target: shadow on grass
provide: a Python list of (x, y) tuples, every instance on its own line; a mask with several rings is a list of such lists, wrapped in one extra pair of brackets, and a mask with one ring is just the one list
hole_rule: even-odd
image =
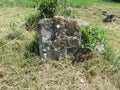
[(37, 55), (38, 57), (39, 53), (38, 44), (37, 36), (35, 36), (34, 40), (32, 40), (30, 44), (27, 44), (26, 48), (27, 50), (25, 54), (23, 55), (27, 58), (29, 58), (31, 56), (36, 56)]

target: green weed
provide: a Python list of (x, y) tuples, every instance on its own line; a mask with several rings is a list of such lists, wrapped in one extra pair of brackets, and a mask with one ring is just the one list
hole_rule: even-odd
[(89, 51), (93, 51), (95, 49), (96, 45), (102, 45), (103, 44), (104, 46), (106, 38), (105, 30), (103, 28), (94, 26), (83, 26), (81, 27), (82, 31), (82, 34), (81, 41), (82, 39), (81, 43), (81, 45), (82, 43), (81, 48), (84, 49), (89, 52)]

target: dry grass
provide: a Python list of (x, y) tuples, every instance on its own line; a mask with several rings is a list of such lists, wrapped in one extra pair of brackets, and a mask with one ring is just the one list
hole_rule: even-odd
[[(76, 63), (76, 65), (72, 65), (70, 60), (66, 61), (44, 60), (40, 60), (38, 56), (30, 53), (27, 49), (26, 51), (26, 45), (28, 45), (34, 40), (35, 32), (30, 32), (26, 31), (22, 25), (25, 21), (25, 17), (27, 17), (33, 13), (35, 13), (34, 9), (28, 8), (18, 8), (12, 7), (14, 8), (0, 8), (0, 13), (1, 11), (0, 18), (0, 90), (119, 90), (120, 88), (120, 82), (119, 75), (120, 75), (119, 71), (115, 72), (110, 71), (112, 66), (100, 56), (96, 55), (95, 57), (88, 61), (86, 61), (82, 63)], [(119, 46), (120, 42), (119, 35), (120, 37), (120, 31), (119, 29), (120, 25), (120, 21), (119, 20), (115, 22), (111, 23), (103, 23), (102, 20), (105, 17), (101, 15), (101, 11), (104, 10), (108, 10), (113, 12), (118, 15), (120, 15), (120, 8), (118, 7), (111, 7), (107, 6), (103, 8), (103, 6), (93, 6), (89, 7), (75, 8), (75, 13), (74, 13), (77, 18), (81, 18), (91, 24), (99, 25), (104, 27), (107, 28), (107, 32), (109, 33), (110, 45), (112, 41), (112, 46), (118, 50), (120, 50)], [(12, 35), (16, 34), (17, 34), (15, 37), (11, 39), (5, 38), (12, 34)], [(18, 38), (22, 36), (22, 39)], [(19, 33), (21, 34), (19, 36), (18, 33)], [(13, 34), (13, 32), (17, 32), (15, 33)]]

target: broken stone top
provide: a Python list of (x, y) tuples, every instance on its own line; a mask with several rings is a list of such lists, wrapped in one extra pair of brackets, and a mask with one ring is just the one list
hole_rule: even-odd
[(47, 19), (43, 19), (39, 21), (38, 26), (38, 38), (39, 46), (40, 56), (43, 57), (55, 59), (56, 56), (58, 58), (56, 59), (62, 58), (66, 58), (67, 55), (72, 54), (73, 54), (74, 50), (75, 50), (80, 47), (81, 32), (79, 26), (75, 20), (71, 19), (65, 19), (64, 17), (58, 16), (53, 18)]

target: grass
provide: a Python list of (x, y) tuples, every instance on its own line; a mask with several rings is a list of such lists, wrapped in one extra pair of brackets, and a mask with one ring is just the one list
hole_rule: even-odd
[[(78, 0), (74, 2), (74, 0), (68, 0), (68, 5), (74, 7), (78, 7), (92, 5), (101, 4), (115, 6), (120, 6), (120, 4), (111, 2), (109, 2), (109, 0), (108, 1), (107, 3), (106, 0)], [(16, 6), (19, 7), (34, 7), (34, 3), (35, 5), (34, 0), (1, 0), (0, 3), (0, 7), (12, 7)]]
[(70, 6), (80, 7), (81, 6), (86, 6), (97, 3), (102, 2), (104, 1), (100, 0), (78, 0), (74, 2), (73, 0), (69, 0), (68, 2)]
[[(32, 47), (35, 43), (35, 38), (36, 32), (34, 31), (27, 31), (23, 25), (26, 21), (26, 17), (32, 17), (30, 16), (36, 13), (36, 11), (32, 8), (26, 7), (27, 0), (21, 1), (23, 0), (19, 0), (17, 3), (19, 2), (19, 4), (11, 4), (7, 2), (4, 2), (8, 0), (1, 0), (0, 2), (3, 7), (0, 8), (0, 13), (1, 11), (0, 18), (0, 90), (45, 90), (43, 89), (50, 90), (65, 90), (63, 89), (70, 90), (119, 90), (120, 88), (120, 53), (119, 55), (120, 47), (119, 49), (120, 41), (120, 33), (119, 29), (120, 25), (119, 17), (116, 22), (108, 23), (103, 23), (102, 20), (105, 17), (100, 13), (105, 10), (106, 11), (112, 12), (118, 15), (120, 15), (120, 7), (116, 5), (117, 6), (107, 4), (100, 4), (94, 5), (88, 4), (91, 6), (87, 7), (73, 8), (74, 12), (73, 14), (76, 18), (80, 18), (86, 21), (90, 24), (94, 25), (98, 25), (102, 27), (106, 28), (108, 35), (108, 39), (109, 39), (107, 43), (113, 48), (116, 50), (111, 52), (116, 55), (112, 57), (109, 57), (112, 53), (107, 53), (107, 54), (111, 63), (111, 58), (113, 59), (112, 64), (101, 56), (96, 54), (89, 60), (81, 63), (81, 62), (73, 64), (71, 64), (71, 60), (64, 61), (46, 60), (42, 60), (35, 54), (33, 52), (34, 47)], [(108, 52), (113, 49), (108, 48)], [(14, 5), (17, 6), (22, 6), (20, 7), (13, 7)], [(88, 1), (88, 0), (84, 1), (83, 0), (84, 3)], [(7, 6), (13, 6), (11, 7), (5, 7)], [(79, 2), (78, 0), (75, 3)], [(116, 52), (118, 53), (113, 53)]]
[(104, 0), (78, 0), (74, 2), (73, 0), (68, 0), (68, 4), (73, 7), (79, 7), (92, 5), (96, 5), (101, 4), (113, 6), (120, 6), (120, 4), (112, 2), (109, 2), (108, 0), (108, 2)]
[(19, 7), (33, 7), (34, 5), (34, 4), (33, 0), (0, 0), (0, 7), (9, 7), (7, 6), (12, 7), (16, 6)]

